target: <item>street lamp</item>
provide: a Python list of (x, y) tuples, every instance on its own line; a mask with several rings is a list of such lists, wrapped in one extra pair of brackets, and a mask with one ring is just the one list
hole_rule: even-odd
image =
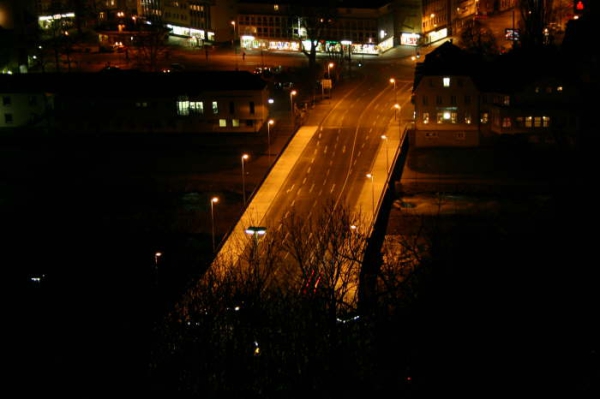
[(215, 229), (214, 210), (214, 204), (218, 202), (219, 201), (219, 197), (212, 197), (210, 202), (211, 204), (211, 219), (212, 237), (213, 253), (216, 249), (215, 234)]
[(252, 235), (254, 239), (256, 244), (258, 244), (258, 237), (266, 234), (267, 227), (257, 226), (249, 226), (245, 231), (248, 235)]
[(328, 79), (331, 79), (330, 73), (330, 69), (334, 67), (334, 62), (333, 64), (332, 62), (328, 64)]
[(237, 71), (238, 69), (237, 51), (236, 40), (237, 35), (236, 28), (236, 22), (232, 20), (231, 23), (233, 27), (233, 35), (232, 46), (234, 50), (234, 53), (235, 65)]
[(246, 202), (246, 198), (245, 179), (245, 161), (250, 158), (248, 154), (243, 154), (241, 158), (242, 181), (243, 199), (243, 203), (245, 206)]
[(158, 269), (158, 265), (159, 259), (162, 255), (162, 253), (160, 252), (156, 252), (154, 256), (155, 264), (155, 268)]
[(389, 154), (388, 137), (385, 135), (381, 135), (381, 137), (384, 141), (385, 139), (386, 153), (386, 167), (389, 173)]
[(266, 233), (267, 228), (262, 226), (249, 226), (245, 231), (248, 235), (252, 235), (254, 239), (253, 256), (251, 257), (256, 258), (258, 255), (258, 242), (259, 236), (265, 235)]
[(267, 148), (268, 154), (268, 161), (269, 167), (271, 164), (271, 157), (270, 142), (270, 126), (274, 124), (274, 120), (272, 119), (271, 119), (267, 122), (268, 134), (268, 150)]
[(397, 103), (395, 103), (394, 106), (394, 120), (395, 120), (399, 119), (397, 118), (397, 114), (401, 111), (401, 106)]
[[(365, 176), (371, 180), (372, 192), (372, 207), (373, 219), (375, 216), (375, 203), (374, 184), (374, 178), (372, 173), (369, 173)], [(374, 219), (373, 222), (374, 224)]]
[(394, 103), (397, 103), (396, 90), (396, 82), (395, 78), (390, 78), (390, 83), (394, 84), (393, 85), (394, 97)]
[(297, 91), (295, 90), (291, 90), (290, 93), (290, 103), (291, 117), (292, 125), (294, 125), (294, 105), (293, 98), (297, 93)]

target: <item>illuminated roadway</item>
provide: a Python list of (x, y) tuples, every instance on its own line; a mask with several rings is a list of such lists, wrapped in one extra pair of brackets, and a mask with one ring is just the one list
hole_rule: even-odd
[[(321, 101), (319, 112), (309, 111), (313, 116), (296, 133), (261, 186), (250, 200), (244, 214), (222, 243), (215, 258), (217, 264), (236, 264), (248, 245), (252, 243), (252, 238), (244, 231), (251, 226), (261, 226), (272, 232), (281, 229), (283, 220), (293, 214), (306, 220), (327, 209), (326, 204), (332, 202), (353, 212), (364, 231), (370, 233), (370, 228), (388, 183), (389, 172), (395, 161), (405, 125), (412, 115), (410, 96), (413, 80), (413, 65), (407, 64), (407, 68), (391, 68), (386, 64), (373, 63), (369, 68), (363, 68), (347, 83), (346, 89), (341, 95), (334, 88), (331, 101)], [(390, 80), (392, 70), (396, 71), (396, 90)], [(404, 69), (406, 76), (400, 78), (397, 72)], [(394, 106), (395, 102), (401, 106), (399, 112)]]

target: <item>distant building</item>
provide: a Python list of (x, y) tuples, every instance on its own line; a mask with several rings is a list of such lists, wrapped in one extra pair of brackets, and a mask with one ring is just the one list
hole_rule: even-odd
[(461, 50), (448, 41), (426, 56), (425, 61), (417, 66), (412, 100), (415, 111), (415, 128), (411, 138), (414, 145), (419, 147), (446, 146), (477, 146), (489, 139), (511, 136), (535, 145), (559, 145), (569, 147), (578, 147), (580, 126), (582, 115), (581, 84), (576, 74), (571, 74), (567, 64), (562, 62), (559, 53), (548, 49), (518, 51), (487, 61)]
[(32, 130), (53, 132), (72, 135), (138, 133), (172, 133), (201, 134), (238, 133), (245, 134), (259, 132), (269, 118), (269, 92), (267, 83), (257, 75), (244, 71), (226, 71), (162, 73), (148, 73), (136, 71), (116, 70), (96, 73), (34, 74), (0, 75), (0, 131), (25, 132)]

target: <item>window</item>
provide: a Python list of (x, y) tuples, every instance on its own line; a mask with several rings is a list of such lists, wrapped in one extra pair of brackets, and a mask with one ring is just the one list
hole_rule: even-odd
[(219, 127), (227, 127), (227, 120), (225, 119), (219, 119)]
[(546, 116), (542, 116), (542, 123), (544, 127), (550, 127), (550, 117)]
[(533, 124), (533, 118), (534, 117), (528, 116), (526, 117), (525, 118), (525, 127), (531, 128)]
[(480, 118), (480, 122), (481, 124), (485, 124), (489, 123), (489, 114), (486, 112), (482, 113), (481, 112)]
[(471, 124), (472, 122), (472, 117), (470, 112), (465, 112), (464, 121), (465, 124)]
[(541, 117), (534, 117), (534, 127), (538, 128), (541, 127)]
[[(177, 111), (177, 115), (184, 116), (188, 116), (189, 114), (189, 102), (187, 97), (185, 96), (179, 96), (176, 103)], [(141, 105), (137, 105), (141, 103), (136, 103), (136, 107), (138, 107)]]
[(192, 101), (189, 103), (190, 113), (194, 114), (198, 114), (200, 115), (204, 114), (203, 102), (199, 101)]
[(239, 119), (232, 119), (232, 126), (234, 127), (238, 127), (240, 126), (240, 122)]
[(212, 104), (212, 108), (213, 114), (218, 114), (219, 112), (218, 105), (217, 101), (213, 101)]
[(467, 95), (465, 95), (464, 98), (464, 104), (466, 105), (470, 105), (471, 103), (471, 96)]
[(456, 106), (457, 104), (457, 99), (455, 95), (451, 95), (450, 100), (450, 102), (452, 106)]
[(430, 116), (429, 118), (429, 113), (423, 113), (423, 116), (422, 121), (423, 119), (423, 124), (428, 124), (429, 122)]
[(13, 123), (13, 115), (9, 113), (8, 113), (4, 115), (5, 123), (5, 124), (9, 125)]
[(438, 124), (442, 124), (443, 122), (444, 117), (444, 113), (442, 112), (438, 112), (437, 115), (436, 119)]
[[(452, 124), (456, 124), (457, 123), (457, 119), (458, 117), (457, 112), (451, 112), (450, 115), (450, 120)], [(447, 119), (446, 117), (445, 119)]]
[(510, 105), (510, 96), (503, 96), (503, 105), (508, 106)]
[(511, 118), (509, 117), (503, 117), (502, 120), (502, 127), (505, 128), (510, 128), (511, 126)]
[(229, 113), (233, 115), (234, 113), (235, 115), (235, 105), (233, 101), (229, 102)]
[(10, 106), (12, 102), (10, 96), (4, 96), (3, 99), (3, 105), (6, 106)]
[(254, 115), (255, 113), (255, 104), (253, 101), (249, 103), (250, 113), (250, 114)]
[(422, 104), (426, 106), (428, 105), (428, 98), (427, 96), (423, 96), (422, 99)]
[(455, 139), (463, 141), (466, 139), (466, 133), (464, 132), (456, 132), (455, 135)]
[(443, 80), (443, 86), (446, 87), (450, 87), (450, 78), (448, 77), (444, 77)]
[(436, 104), (438, 105), (442, 105), (442, 97), (438, 95), (436, 97)]

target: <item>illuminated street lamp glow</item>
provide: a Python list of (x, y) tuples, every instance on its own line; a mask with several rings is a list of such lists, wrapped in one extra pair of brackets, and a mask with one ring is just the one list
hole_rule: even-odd
[(332, 67), (333, 69), (334, 65), (334, 62), (333, 64), (332, 62), (328, 64), (328, 79), (331, 79), (330, 71)]

